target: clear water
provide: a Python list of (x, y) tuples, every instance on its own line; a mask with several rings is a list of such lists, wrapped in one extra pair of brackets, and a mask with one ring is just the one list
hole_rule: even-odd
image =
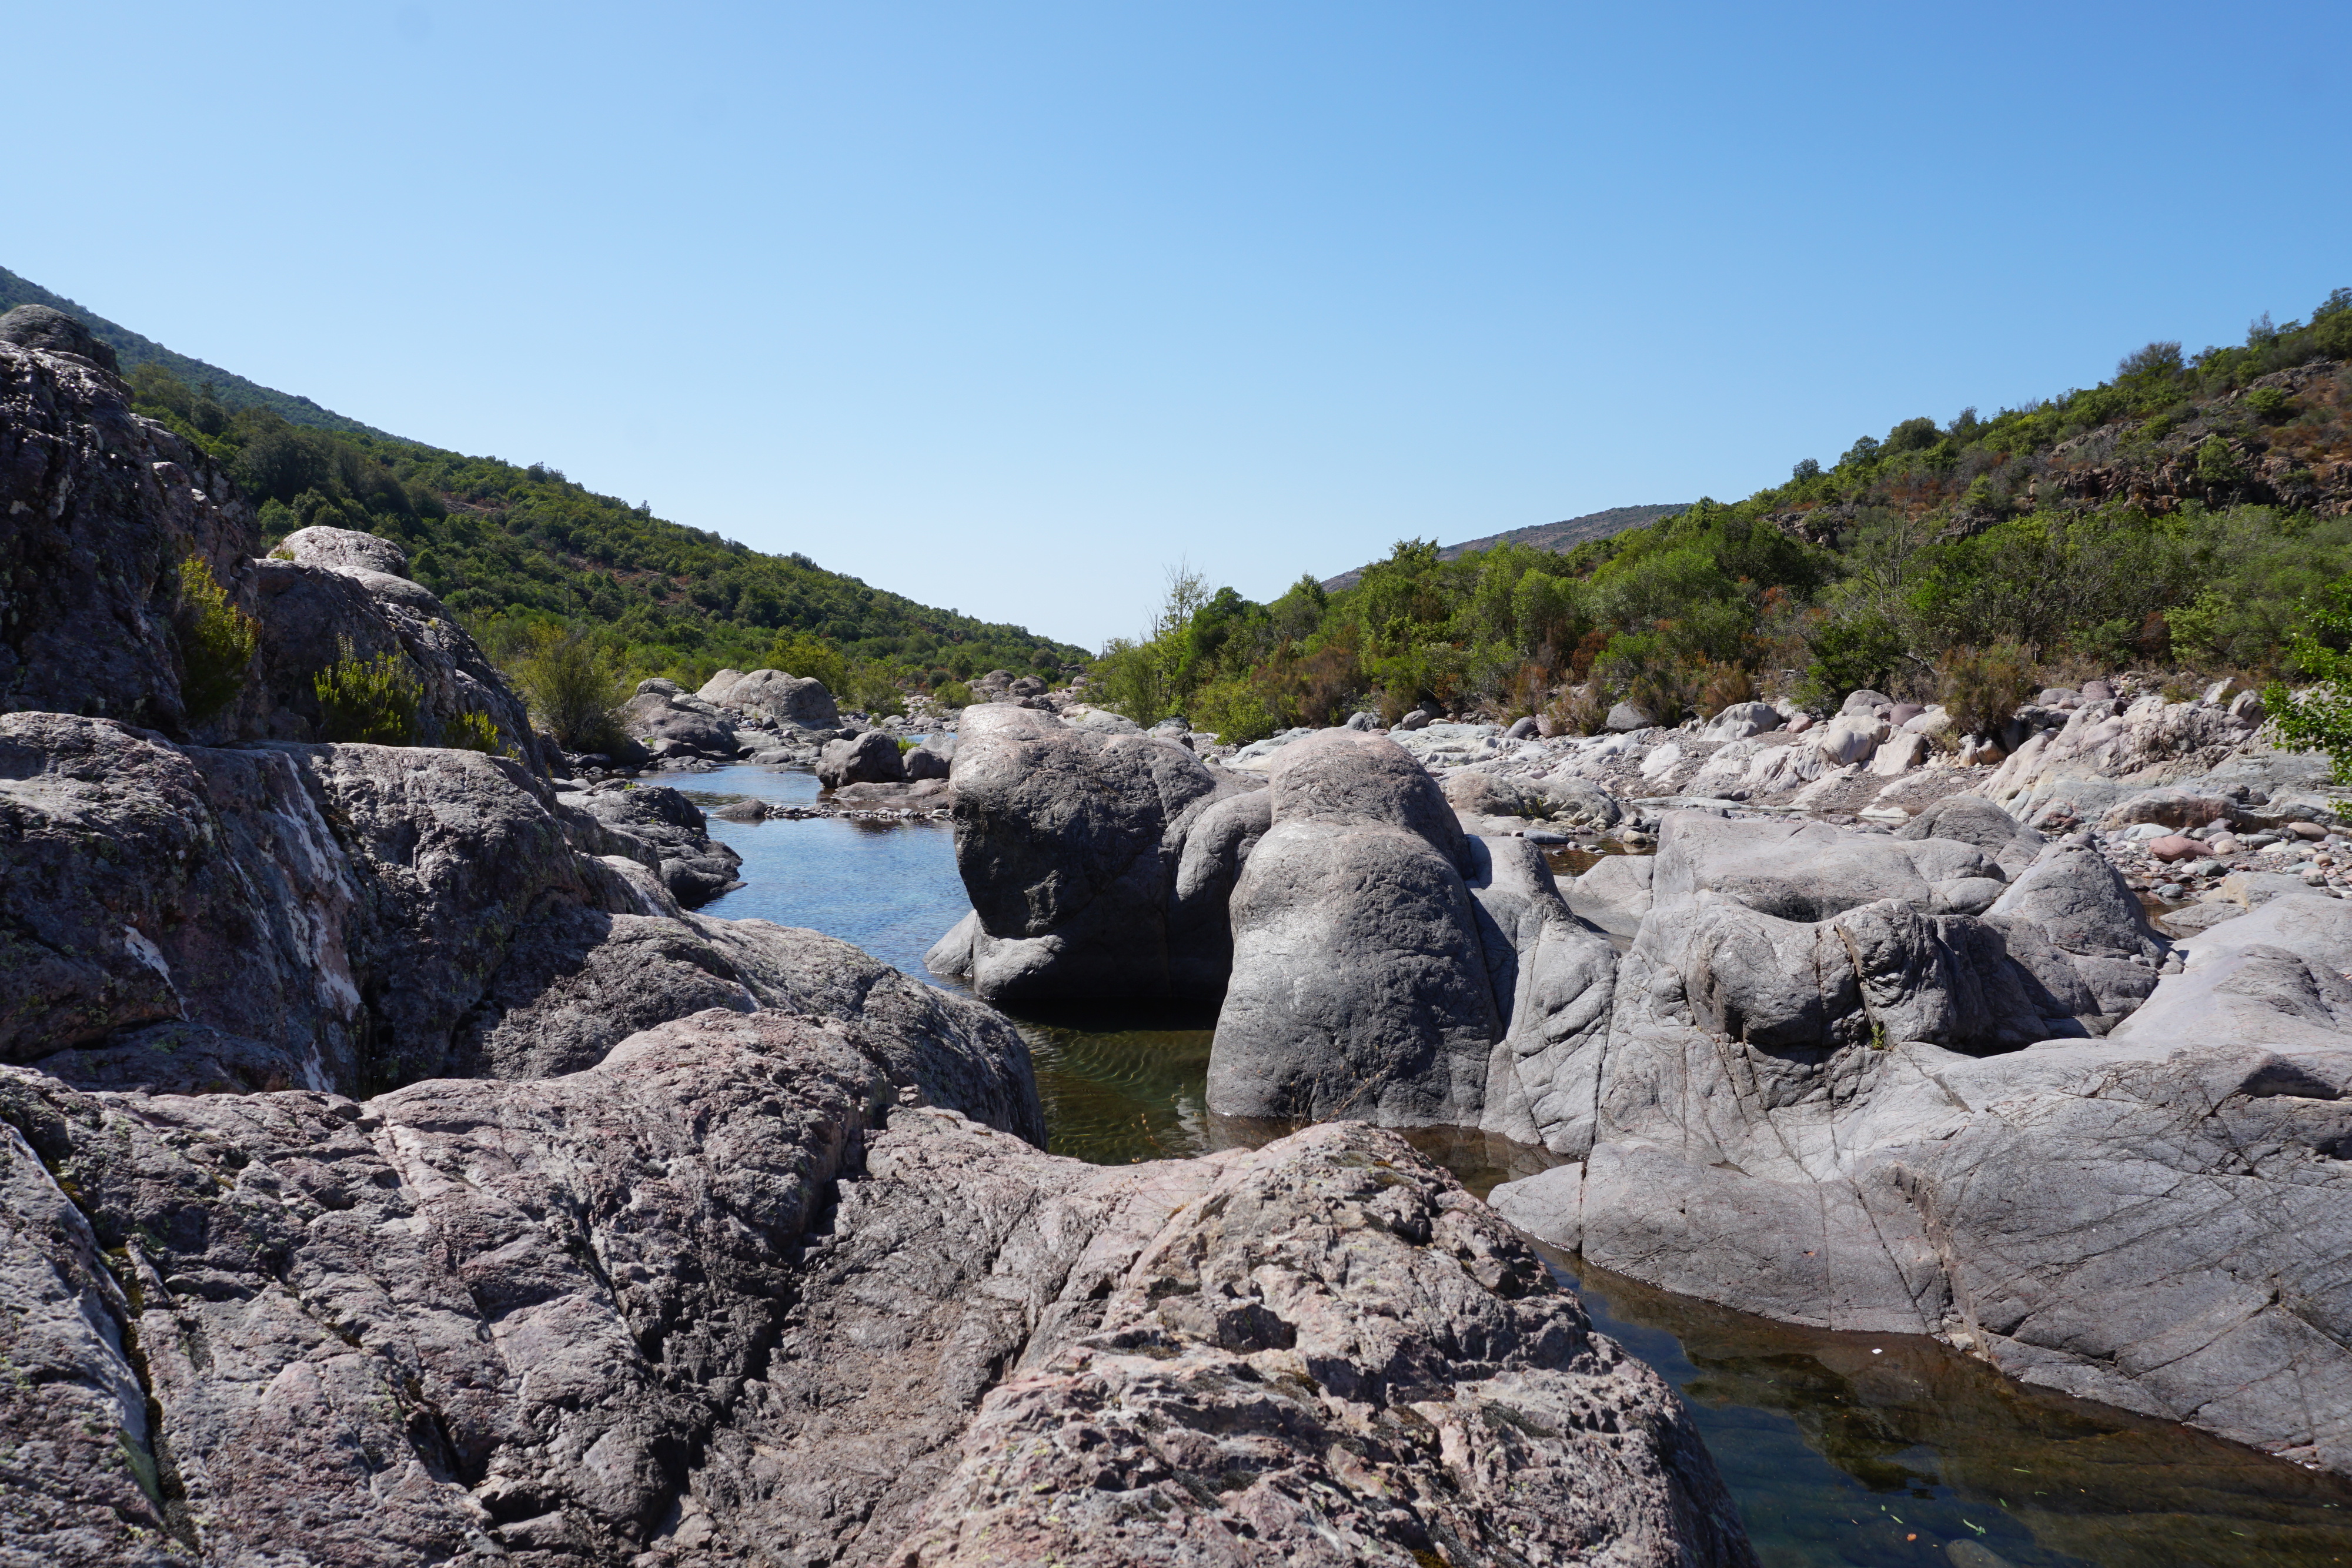
[[(2311, 1568), (2352, 1563), (2352, 1486), (2175, 1426), (2017, 1385), (1931, 1340), (1807, 1331), (1667, 1293), (1549, 1253), (1555, 1273), (1576, 1287), (1597, 1324), (1681, 1387), (1769, 1568), (1867, 1568), (1912, 1563), (1955, 1568)], [(911, 974), (956, 988), (923, 967), (923, 952), (968, 911), (946, 824), (824, 819), (741, 824), (713, 818), (710, 831), (743, 854), (745, 887), (710, 904), (705, 913), (813, 927), (845, 938)], [(1267, 1141), (1288, 1129), (1212, 1116), (1203, 1101), (1212, 1017), (1076, 1010), (1013, 1019), (1034, 1049), (1055, 1152), (1103, 1164), (1181, 1156)], [(1412, 1140), (1478, 1193), (1552, 1163), (1544, 1152), (1470, 1132), (1430, 1131)], [(679, 781), (709, 804), (740, 796), (806, 802), (818, 793), (811, 774), (739, 767)]]

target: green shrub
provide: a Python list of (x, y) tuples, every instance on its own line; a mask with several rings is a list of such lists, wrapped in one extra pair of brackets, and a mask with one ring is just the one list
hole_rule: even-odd
[(1211, 683), (1194, 695), (1190, 720), (1197, 728), (1216, 734), (1223, 744), (1242, 745), (1267, 737), (1286, 728), (1281, 713), (1249, 675), (1237, 675)]
[(506, 671), (528, 706), (534, 720), (569, 751), (607, 752), (623, 742), (615, 710), (626, 695), (625, 684), (617, 670), (585, 632), (564, 626), (543, 623), (533, 627)]
[(851, 706), (877, 718), (905, 714), (904, 695), (886, 667), (873, 664), (860, 665), (849, 676)]
[(388, 652), (370, 659), (361, 659), (347, 638), (341, 642), (341, 658), (313, 676), (313, 686), (321, 711), (320, 737), (329, 742), (403, 746), (415, 745), (422, 688), (403, 654)]
[(2039, 672), (2023, 649), (2014, 643), (2003, 643), (1982, 652), (1959, 648), (1948, 656), (1942, 671), (1939, 699), (1953, 721), (1952, 727), (1957, 734), (1995, 737), (2019, 707), (2039, 690)]
[(1906, 650), (1900, 631), (1884, 615), (1867, 614), (1829, 624), (1814, 634), (1810, 643), (1812, 657), (1805, 674), (1810, 695), (1832, 705), (1857, 689), (1883, 690), (1899, 666)]
[(768, 654), (773, 667), (800, 678), (818, 680), (831, 693), (837, 696), (846, 695), (850, 683), (848, 664), (840, 652), (823, 642), (803, 632), (787, 637), (780, 637), (772, 644)]
[(442, 744), (446, 747), (476, 751), (493, 756), (507, 756), (509, 750), (497, 724), (486, 714), (469, 711), (460, 714), (443, 728)]
[(2289, 663), (2302, 673), (2317, 678), (2317, 685), (2295, 695), (2284, 682), (2273, 682), (2263, 690), (2262, 699), (2279, 743), (2294, 750), (2326, 752), (2333, 765), (2333, 781), (2340, 788), (2352, 790), (2352, 576), (2330, 584), (2305, 605), (2305, 623), (2289, 649)]
[(963, 680), (954, 679), (941, 684), (933, 691), (934, 701), (942, 706), (957, 708), (971, 706), (975, 699), (972, 690)]
[(180, 575), (180, 612), (177, 628), (183, 667), (183, 700), (189, 723), (201, 723), (226, 708), (243, 688), (247, 670), (258, 643), (258, 622), (234, 604), (203, 557), (192, 555), (183, 563)]
[(2290, 400), (2284, 390), (2275, 387), (2263, 387), (2251, 390), (2245, 396), (2246, 403), (2264, 421), (2275, 421), (2284, 413)]
[(2208, 435), (2196, 453), (2197, 470), (2200, 479), (2209, 484), (2224, 485), (2236, 481), (2241, 476), (2237, 459), (2227, 443), (2219, 434)]

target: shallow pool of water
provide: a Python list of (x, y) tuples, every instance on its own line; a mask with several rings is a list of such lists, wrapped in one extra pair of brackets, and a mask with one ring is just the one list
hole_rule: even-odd
[[(2315, 1568), (2352, 1563), (2352, 1486), (2169, 1424), (2017, 1385), (1932, 1340), (1802, 1330), (1671, 1294), (1550, 1253), (1554, 1272), (1577, 1288), (1597, 1324), (1681, 1387), (1769, 1568), (1864, 1568), (1913, 1563), (1955, 1568)], [(922, 967), (922, 953), (968, 911), (946, 824), (821, 819), (741, 824), (713, 818), (710, 831), (743, 854), (745, 887), (713, 903), (705, 913), (808, 926), (843, 937), (931, 984), (957, 988)], [(1034, 1051), (1054, 1152), (1106, 1165), (1265, 1143), (1286, 1128), (1212, 1116), (1203, 1095), (1213, 1017), (1160, 1011), (1145, 1017), (1091, 1009), (1013, 1018)], [(1477, 1194), (1553, 1163), (1543, 1151), (1469, 1132), (1433, 1130), (1408, 1135)], [(813, 775), (738, 767), (678, 781), (689, 794), (807, 801), (818, 793)]]

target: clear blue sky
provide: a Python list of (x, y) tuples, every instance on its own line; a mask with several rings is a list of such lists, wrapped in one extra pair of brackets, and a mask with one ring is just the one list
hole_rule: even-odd
[(2296, 317), (2352, 275), (2343, 62), (2352, 56), (2352, 5), (1608, 6), (1508, 3), (870, 4), (19, 5), (7, 22), (12, 140), (0, 263), (173, 347), (408, 436), (529, 462), (772, 551), (798, 549), (883, 587), (1091, 645), (1140, 623), (1177, 556), (1255, 598), (1362, 562), (1408, 534), (1454, 540), (1622, 504), (1743, 495), (1909, 415), (1993, 408), (2098, 380), (2149, 338), (2234, 342), (2258, 311)]

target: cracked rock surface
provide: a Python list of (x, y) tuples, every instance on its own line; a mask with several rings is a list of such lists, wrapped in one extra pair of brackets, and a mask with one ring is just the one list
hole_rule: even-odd
[(1245, 1154), (1110, 1169), (1053, 1157), (950, 1109), (910, 1106), (885, 1056), (837, 1023), (773, 1012), (702, 1014), (632, 1038), (590, 1071), (527, 1083), (439, 1080), (361, 1103), (313, 1092), (193, 1098), (79, 1092), (18, 1068), (0, 1078), (11, 1222), (0, 1260), (9, 1354), (47, 1369), (5, 1396), (14, 1432), (55, 1436), (11, 1449), (0, 1546), (49, 1563), (708, 1563), (1488, 1562), (1738, 1564), (1754, 1561), (1713, 1469), (1669, 1386), (1601, 1335), (1508, 1228), (1390, 1134), (1342, 1124)]

